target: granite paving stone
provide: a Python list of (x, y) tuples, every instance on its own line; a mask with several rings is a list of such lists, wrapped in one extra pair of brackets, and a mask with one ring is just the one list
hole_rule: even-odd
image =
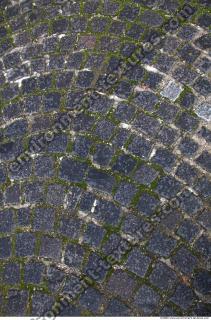
[(211, 170), (211, 115), (210, 100), (211, 86), (210, 73), (211, 69), (210, 0), (124, 0), (33, 0), (1, 0), (0, 8), (0, 316), (57, 317), (108, 316), (209, 317), (211, 242), (210, 238)]

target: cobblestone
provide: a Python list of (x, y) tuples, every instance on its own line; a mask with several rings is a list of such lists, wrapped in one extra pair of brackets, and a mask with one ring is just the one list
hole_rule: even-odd
[(171, 289), (174, 285), (176, 281), (176, 276), (175, 272), (168, 267), (163, 263), (158, 263), (155, 267), (150, 277), (150, 279), (151, 283), (162, 290), (167, 290)]
[(144, 312), (144, 315), (151, 315), (152, 313), (156, 308), (159, 302), (160, 297), (154, 290), (149, 287), (145, 285), (143, 285), (139, 290), (135, 297), (134, 303), (137, 308), (141, 311)]
[[(210, 250), (210, 204), (211, 190), (210, 167), (210, 32), (210, 6), (208, 0), (192, 1), (100, 0), (75, 1), (49, 0), (22, 1), (2, 0), (0, 6), (0, 205), (0, 316), (43, 316), (47, 311), (57, 316), (209, 316)], [(69, 303), (60, 301), (65, 292), (72, 292), (74, 296)]]

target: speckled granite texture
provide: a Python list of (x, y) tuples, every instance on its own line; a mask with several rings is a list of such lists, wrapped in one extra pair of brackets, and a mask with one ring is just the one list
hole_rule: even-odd
[(0, 0), (0, 229), (0, 315), (5, 316), (98, 316), (211, 316), (211, 133), (211, 33), (211, 0), (188, 1), (180, 0), (48, 0), (20, 1)]

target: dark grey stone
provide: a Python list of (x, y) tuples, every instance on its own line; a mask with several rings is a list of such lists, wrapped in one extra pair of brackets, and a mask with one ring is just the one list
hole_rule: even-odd
[(208, 34), (205, 34), (203, 35), (195, 41), (195, 44), (201, 48), (201, 49), (205, 50), (210, 49), (211, 45), (211, 36), (208, 32)]
[(78, 76), (77, 83), (78, 86), (83, 88), (87, 88), (90, 87), (92, 82), (94, 78), (94, 75), (92, 71), (80, 71)]
[(84, 251), (82, 247), (80, 245), (76, 244), (68, 244), (65, 251), (64, 261), (67, 266), (76, 268), (80, 268), (83, 260), (84, 255)]
[(121, 247), (121, 243), (122, 239), (121, 239), (120, 235), (118, 235), (114, 233), (112, 233), (109, 237), (108, 239), (103, 245), (102, 249), (103, 251), (106, 255), (107, 256), (111, 254), (113, 254), (115, 255), (116, 260), (120, 261), (122, 258), (123, 254), (118, 255), (120, 256), (114, 254), (115, 253), (115, 249), (116, 250)]
[(88, 223), (87, 228), (84, 234), (83, 241), (93, 247), (99, 247), (102, 240), (105, 234), (105, 230), (101, 227), (98, 226), (94, 224), (89, 224)]
[(199, 253), (205, 257), (205, 259), (210, 259), (211, 257), (211, 241), (206, 235), (202, 235), (195, 243), (195, 245), (196, 249), (200, 252)]
[(62, 185), (56, 184), (52, 184), (54, 185), (50, 185), (49, 184), (46, 198), (46, 202), (47, 202), (51, 205), (59, 206), (63, 206), (64, 205), (64, 201), (66, 189), (66, 187)]
[(183, 248), (179, 249), (177, 253), (171, 258), (171, 262), (179, 269), (179, 271), (185, 274), (190, 275), (194, 270), (197, 264), (197, 260), (196, 257), (191, 254), (186, 248), (182, 247)]
[(6, 168), (5, 167), (1, 165), (0, 168), (0, 182), (1, 184), (5, 182), (6, 180)]
[(126, 263), (126, 268), (130, 271), (141, 277), (144, 277), (146, 274), (151, 262), (151, 259), (140, 251), (139, 249), (133, 249), (130, 253), (128, 257), (128, 259)]
[(167, 171), (170, 172), (174, 166), (176, 161), (176, 158), (174, 154), (166, 149), (160, 148), (161, 149), (157, 149), (155, 154), (153, 158), (152, 157), (152, 161), (161, 166)]
[(48, 144), (47, 149), (48, 152), (57, 152), (57, 153), (61, 152), (65, 152), (67, 148), (68, 140), (68, 138), (66, 134), (57, 134), (52, 141)]
[(80, 305), (84, 308), (89, 310), (93, 312), (93, 313), (97, 313), (99, 311), (100, 305), (101, 305), (103, 300), (102, 295), (99, 291), (93, 288), (88, 288), (81, 296), (79, 302), (80, 300)]
[(136, 294), (134, 300), (134, 305), (141, 311), (139, 312), (143, 312), (145, 316), (148, 315), (148, 316), (151, 315), (158, 305), (159, 304), (160, 296), (152, 289), (146, 285), (142, 285), (141, 287)]
[(211, 230), (211, 213), (209, 209), (206, 210), (199, 216), (198, 220), (205, 229), (210, 230)]
[(171, 68), (175, 62), (174, 58), (165, 54), (161, 54), (158, 58), (156, 63), (156, 67), (161, 71), (164, 72), (168, 72)]
[(114, 152), (113, 148), (109, 145), (101, 144), (97, 144), (95, 152), (93, 156), (93, 161), (99, 164), (100, 165), (106, 166), (109, 165), (109, 164), (114, 153)]
[(20, 208), (22, 209), (18, 209), (17, 214), (17, 225), (20, 226), (29, 226), (30, 224), (30, 209), (28, 208)]
[(77, 182), (82, 182), (84, 179), (85, 173), (87, 168), (87, 164), (79, 162), (75, 160), (68, 158), (63, 158), (61, 163), (60, 176), (63, 179), (68, 181)]
[(26, 313), (28, 301), (28, 292), (25, 290), (16, 290), (10, 289), (8, 293), (8, 296), (6, 304), (4, 308), (5, 312), (8, 316), (16, 316), (14, 317), (21, 316), (26, 316)]
[(117, 147), (115, 148), (120, 148), (124, 146), (128, 139), (129, 139), (130, 133), (127, 129), (122, 128), (118, 130), (115, 136), (112, 141), (113, 146)]
[(95, 130), (95, 134), (100, 138), (103, 140), (109, 140), (114, 132), (115, 126), (110, 122), (106, 120), (101, 120), (103, 121), (99, 121)]
[[(99, 255), (95, 253), (91, 253), (88, 258), (88, 260), (84, 268), (84, 273), (90, 278), (97, 282), (102, 282), (110, 269), (111, 269), (111, 265), (106, 262), (104, 258), (103, 260)], [(101, 267), (104, 266), (106, 267)]]
[(160, 195), (168, 199), (170, 199), (176, 196), (179, 191), (180, 191), (181, 187), (181, 183), (177, 180), (174, 178), (170, 176), (166, 176), (162, 178), (161, 178), (159, 182), (158, 183), (156, 190)]
[(1, 237), (0, 240), (0, 259), (4, 259), (10, 257), (12, 252), (11, 253), (12, 249), (12, 246), (10, 237)]
[(200, 71), (204, 73), (209, 74), (209, 72), (211, 69), (211, 60), (204, 56), (204, 57), (202, 56), (201, 58), (197, 59), (196, 63), (195, 64), (200, 70)]
[(83, 158), (88, 156), (90, 147), (91, 147), (92, 141), (88, 138), (84, 136), (77, 136), (74, 142), (73, 149), (74, 153), (79, 156)]
[(201, 155), (196, 159), (196, 162), (206, 170), (206, 171), (211, 172), (211, 154), (207, 151), (203, 151)]
[(196, 237), (200, 230), (198, 226), (190, 221), (189, 220), (185, 220), (180, 226), (178, 230), (177, 229), (177, 234), (185, 239), (185, 240), (190, 241), (191, 241)]
[(135, 186), (129, 183), (121, 183), (114, 197), (114, 199), (122, 204), (122, 205), (127, 206), (131, 203), (133, 197), (134, 197), (137, 190)]
[(106, 28), (107, 30), (108, 23), (108, 19), (104, 17), (94, 17), (91, 22), (92, 33), (93, 32), (105, 32)]
[(135, 280), (131, 277), (125, 272), (121, 270), (116, 270), (111, 276), (108, 282), (107, 287), (108, 291), (112, 292), (115, 296), (118, 296), (123, 299), (129, 299), (133, 292), (135, 288)]
[(120, 19), (124, 20), (128, 21), (126, 20), (132, 21), (136, 18), (139, 12), (139, 8), (131, 6), (126, 4), (120, 14)]
[(112, 167), (112, 170), (117, 171), (120, 173), (127, 175), (131, 173), (134, 168), (136, 164), (136, 162), (131, 156), (123, 154), (118, 157), (116, 161)]
[(5, 204), (19, 204), (20, 202), (20, 195), (21, 197), (20, 191), (21, 193), (20, 188), (21, 187), (17, 184), (10, 186), (5, 192)]
[(144, 11), (143, 15), (141, 15), (141, 22), (151, 27), (158, 27), (162, 25), (163, 21), (163, 19), (161, 15), (151, 10), (148, 10)]
[(67, 31), (68, 27), (68, 19), (64, 18), (59, 18), (61, 19), (54, 20), (52, 24), (52, 29), (53, 33), (62, 33)]
[(44, 274), (45, 268), (44, 264), (43, 264), (39, 262), (28, 262), (24, 267), (24, 282), (26, 283), (37, 284), (41, 283)]
[(147, 247), (149, 251), (157, 255), (165, 257), (168, 257), (176, 246), (176, 240), (171, 237), (169, 237), (160, 232), (156, 232), (151, 236), (153, 237), (149, 240), (148, 247)]
[[(97, 199), (97, 204), (95, 207), (94, 213), (92, 213), (92, 216), (98, 220), (104, 223), (112, 225), (117, 225), (119, 222), (120, 218), (120, 214), (121, 212), (119, 207), (113, 203), (112, 202), (101, 199)], [(91, 211), (92, 206), (96, 198), (94, 197), (92, 200), (91, 205), (89, 210)]]
[(43, 236), (41, 240), (41, 244), (40, 255), (57, 261), (60, 261), (61, 257), (61, 241), (55, 238), (48, 236)]
[(34, 292), (32, 298), (32, 316), (42, 316), (49, 311), (50, 311), (53, 306), (54, 302), (54, 298), (45, 293), (39, 292)]
[(190, 44), (186, 44), (178, 51), (181, 58), (188, 63), (191, 64), (197, 59), (200, 54), (200, 51), (196, 49)]
[(155, 90), (155, 89), (159, 87), (160, 84), (163, 79), (163, 76), (158, 73), (152, 72), (148, 72), (147, 74), (147, 78), (148, 79), (144, 80), (144, 85), (145, 85), (150, 88)]
[(35, 171), (35, 175), (39, 176), (40, 177), (51, 177), (55, 174), (54, 171), (54, 161), (52, 157), (46, 156), (38, 156), (34, 161)]
[(211, 93), (211, 81), (207, 78), (203, 77), (200, 77), (195, 81), (194, 85), (194, 89), (200, 94), (206, 97), (210, 95)]
[(130, 96), (132, 92), (132, 88), (133, 88), (131, 84), (129, 82), (125, 81), (121, 81), (117, 86), (116, 91), (115, 89), (115, 94), (121, 98), (126, 99), (130, 97), (128, 96)]
[(200, 198), (196, 196), (188, 190), (185, 190), (180, 196), (180, 206), (182, 210), (183, 210), (190, 215), (194, 215), (202, 208), (203, 204)]
[(13, 210), (9, 209), (7, 209), (0, 212), (0, 232), (2, 233), (11, 232), (14, 226), (14, 214)]
[(44, 106), (46, 111), (58, 110), (60, 105), (61, 96), (60, 94), (55, 92), (56, 93), (50, 93), (44, 96)]
[(135, 137), (134, 137), (131, 143), (128, 147), (128, 150), (133, 154), (142, 158), (143, 159), (148, 159), (150, 155), (152, 148), (152, 142), (149, 141), (142, 137), (137, 137), (139, 136)]
[(24, 110), (28, 113), (34, 113), (39, 111), (40, 110), (42, 101), (40, 96), (29, 96), (31, 97), (27, 97), (24, 102)]
[(64, 282), (65, 275), (64, 271), (60, 270), (57, 268), (53, 266), (49, 266), (46, 273), (45, 278), (47, 282), (47, 285), (50, 291), (57, 292), (60, 290)]
[(23, 94), (28, 94), (32, 92), (37, 89), (37, 78), (33, 77), (31, 78), (23, 79), (22, 82), (22, 90)]
[(130, 310), (127, 306), (120, 301), (114, 298), (114, 299), (109, 302), (105, 310), (105, 311), (104, 315), (107, 316), (113, 317), (116, 316), (127, 316), (131, 315)]
[(184, 310), (187, 310), (192, 304), (194, 299), (194, 295), (192, 289), (183, 284), (179, 284), (176, 289), (174, 294), (173, 295), (170, 300), (171, 301)]
[(56, 82), (57, 89), (58, 88), (68, 88), (70, 87), (73, 76), (73, 72), (69, 71), (65, 71), (67, 72), (61, 72), (58, 76)]
[(188, 137), (182, 139), (179, 145), (179, 149), (183, 155), (190, 157), (194, 155), (198, 149), (198, 143)]
[(39, 182), (34, 182), (30, 183), (26, 183), (24, 186), (25, 197), (25, 201), (31, 203), (41, 203), (43, 202), (45, 197), (44, 195), (43, 184)]
[(18, 233), (16, 236), (16, 255), (20, 257), (31, 256), (33, 256), (35, 253), (35, 238), (34, 234), (27, 232), (23, 232), (25, 233)]
[(14, 137), (21, 136), (25, 134), (27, 130), (28, 126), (28, 124), (26, 120), (17, 120), (5, 128), (4, 131), (5, 136), (10, 137), (8, 138)]
[(154, 111), (155, 106), (158, 102), (158, 98), (153, 92), (147, 91), (141, 91), (141, 92), (137, 94), (135, 100), (134, 98), (134, 102), (138, 105), (138, 107), (145, 109), (145, 110), (150, 112)]
[(160, 203), (158, 199), (157, 199), (153, 196), (147, 193), (143, 193), (137, 205), (138, 210), (142, 213), (147, 216), (151, 216), (156, 210), (156, 209)]
[(186, 162), (182, 162), (178, 167), (176, 172), (176, 176), (190, 184), (192, 184), (196, 179), (198, 175), (198, 170), (192, 166), (190, 165)]
[(87, 179), (87, 183), (91, 185), (93, 187), (100, 190), (110, 193), (112, 190), (115, 183), (115, 178), (110, 175), (102, 171), (95, 169), (90, 169), (88, 173)]
[(20, 283), (20, 265), (15, 263), (11, 263), (13, 262), (9, 263), (4, 266), (2, 278), (4, 283), (8, 285), (15, 285)]
[(52, 208), (36, 208), (35, 211), (33, 225), (34, 230), (45, 231), (53, 231), (54, 224), (55, 220), (55, 210)]
[(190, 115), (186, 112), (183, 112), (179, 117), (176, 122), (176, 125), (181, 129), (188, 132), (192, 132), (193, 130), (197, 128), (199, 122), (197, 118)]
[[(71, 69), (80, 69), (83, 61), (84, 59), (83, 53), (81, 52), (77, 52), (70, 54), (70, 55), (67, 59), (67, 67)], [(79, 81), (82, 81), (83, 84), (83, 77), (85, 77), (85, 76), (83, 73), (81, 76), (81, 80)], [(91, 74), (90, 75), (91, 77)]]
[(197, 30), (194, 26), (190, 25), (186, 25), (182, 27), (178, 34), (183, 40), (192, 40), (197, 32)]
[(148, 135), (153, 137), (156, 136), (159, 130), (161, 125), (160, 124), (158, 120), (153, 117), (149, 116), (145, 114), (141, 114), (137, 116), (133, 124), (136, 129), (141, 131)]
[(135, 179), (138, 183), (143, 184), (148, 186), (158, 177), (159, 173), (154, 169), (147, 165), (143, 164), (136, 172), (134, 176)]
[(178, 112), (178, 108), (175, 106), (171, 104), (164, 102), (162, 102), (159, 107), (156, 113), (157, 113), (158, 116), (165, 121), (170, 123), (175, 119)]
[(165, 145), (171, 145), (176, 142), (177, 137), (178, 139), (178, 134), (176, 130), (168, 127), (163, 127), (159, 133), (158, 135), (158, 139)]
[(193, 106), (195, 101), (195, 97), (192, 93), (188, 92), (181, 98), (181, 106), (186, 109), (189, 109)]
[(78, 187), (69, 187), (67, 195), (67, 208), (71, 210), (75, 209), (78, 203), (79, 199), (81, 195), (81, 189)]
[(195, 289), (199, 292), (204, 295), (209, 295), (211, 292), (211, 276), (210, 272), (206, 271), (207, 270), (203, 270), (196, 274), (196, 276), (194, 278), (193, 284)]
[(204, 198), (210, 197), (211, 195), (211, 182), (207, 177), (203, 176), (198, 180), (197, 181), (194, 187), (197, 192)]
[(165, 264), (161, 262), (158, 262), (153, 270), (153, 271), (150, 276), (150, 279), (151, 283), (157, 287), (162, 290), (171, 290), (174, 285), (177, 279), (176, 273)]
[(77, 217), (72, 218), (68, 217), (61, 217), (60, 225), (59, 230), (60, 233), (64, 236), (68, 237), (72, 239), (79, 239), (81, 226), (82, 226), (82, 221), (76, 218)]

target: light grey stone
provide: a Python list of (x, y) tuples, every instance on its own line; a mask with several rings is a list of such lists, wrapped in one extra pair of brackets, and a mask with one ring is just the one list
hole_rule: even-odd
[(169, 100), (174, 101), (178, 98), (183, 90), (182, 86), (173, 81), (170, 81), (167, 85), (163, 90), (162, 92), (161, 90), (161, 95), (164, 97), (168, 98)]
[(204, 102), (202, 103), (196, 107), (195, 111), (198, 116), (203, 119), (207, 121), (211, 121), (211, 103), (207, 102)]

